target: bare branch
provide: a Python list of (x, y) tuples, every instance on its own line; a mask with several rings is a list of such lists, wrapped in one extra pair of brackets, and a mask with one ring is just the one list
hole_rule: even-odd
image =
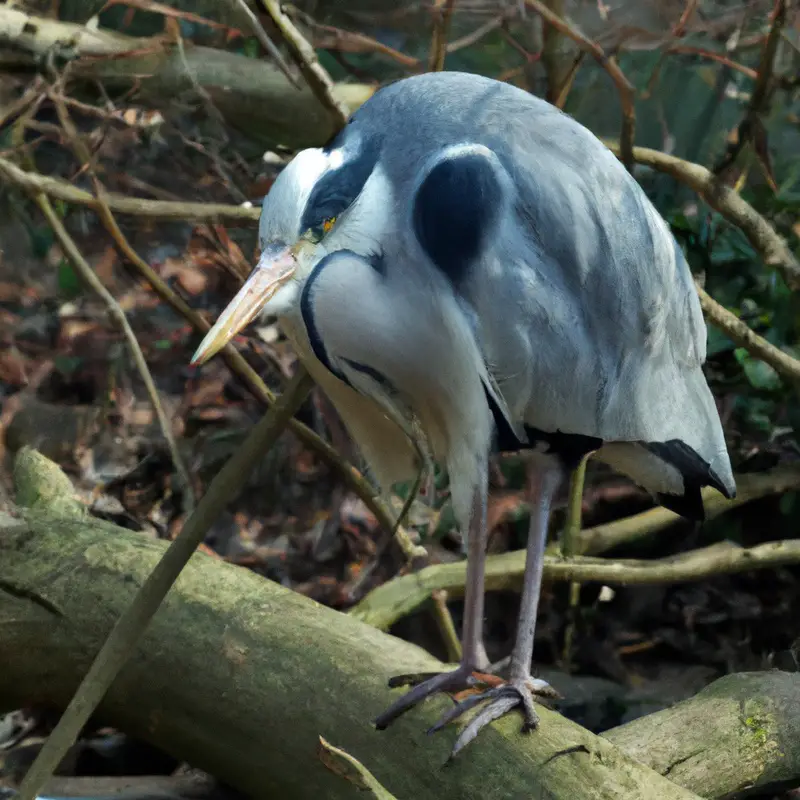
[(255, 14), (245, 0), (232, 0), (239, 9), (247, 18), (250, 23), (254, 33), (266, 51), (275, 62), (283, 73), (293, 86), (299, 89), (299, 85), (295, 77), (291, 72), (288, 65), (280, 52), (271, 40)]
[(83, 257), (74, 241), (67, 231), (44, 193), (34, 195), (34, 200), (47, 220), (67, 258), (81, 277), (105, 304), (112, 319), (116, 322), (129, 346), (137, 369), (143, 382), (168, 448), (180, 482), (185, 490), (188, 507), (194, 507), (194, 492), (191, 480), (179, 452), (170, 423), (161, 404), (158, 392), (136, 336), (129, 324), (123, 310), (101, 282), (91, 267)]
[[(753, 569), (800, 563), (800, 539), (768, 543), (747, 549), (727, 542), (667, 559), (652, 561), (619, 560), (613, 561), (600, 558), (580, 557), (568, 559), (552, 554), (546, 556), (544, 574), (546, 580), (635, 584), (670, 583), (704, 579), (712, 575), (729, 574)], [(395, 578), (375, 589), (349, 611), (355, 617), (385, 630), (400, 618), (414, 611), (427, 601), (434, 590), (444, 590), (453, 595), (462, 594), (466, 578), (466, 563), (460, 562), (432, 565), (412, 574)], [(702, 492), (708, 518), (749, 501), (770, 494), (800, 488), (800, 467), (787, 467), (756, 475), (737, 475), (737, 498), (728, 501), (712, 489)], [(679, 517), (666, 509), (660, 508), (594, 529), (583, 531), (581, 535), (581, 552), (599, 552), (609, 547), (653, 533), (679, 521)], [(486, 590), (518, 590), (524, 573), (525, 550), (488, 556), (486, 566)]]
[(795, 383), (800, 384), (800, 360), (793, 357), (754, 332), (748, 325), (707, 294), (702, 287), (697, 286), (700, 302), (707, 319), (716, 327), (720, 329), (734, 341), (754, 356), (768, 364), (780, 374)]
[(573, 27), (565, 20), (550, 9), (540, 0), (524, 0), (525, 5), (539, 13), (546, 22), (578, 44), (581, 49), (592, 55), (600, 66), (606, 71), (618, 90), (623, 114), (623, 121), (620, 139), (622, 160), (628, 170), (632, 170), (634, 162), (633, 147), (635, 132), (635, 109), (634, 105), (635, 89), (621, 70), (614, 57), (606, 54), (600, 45), (585, 36)]
[[(711, 171), (700, 165), (652, 149), (636, 147), (633, 152), (636, 162), (670, 175), (691, 188), (709, 205), (741, 230), (768, 266), (778, 269), (789, 287), (795, 290), (800, 289), (800, 264), (784, 240), (772, 227), (769, 222), (742, 198), (737, 192), (720, 181)], [(605, 140), (606, 145), (619, 156), (621, 148), (617, 143)]]
[(258, 0), (270, 16), (286, 42), (297, 64), (313, 93), (330, 114), (338, 130), (346, 124), (349, 114), (348, 108), (335, 97), (333, 81), (320, 63), (313, 48), (303, 36), (290, 19), (282, 10), (277, 0)]
[(433, 32), (428, 64), (428, 71), (443, 71), (445, 59), (447, 52), (447, 36), (452, 16), (455, 6), (455, 0), (435, 0), (432, 12), (434, 16)]
[(760, 118), (767, 106), (772, 93), (774, 62), (778, 44), (786, 21), (787, 9), (787, 0), (776, 0), (769, 32), (764, 43), (756, 81), (747, 110), (737, 129), (738, 135), (736, 141), (713, 171), (722, 180), (726, 180), (734, 169), (737, 161), (747, 146), (751, 143), (757, 142), (762, 124)]
[[(104, 198), (109, 208), (117, 213), (171, 220), (202, 222), (224, 221), (241, 223), (258, 221), (260, 214), (259, 208), (221, 204), (161, 201), (129, 197), (111, 193)], [(33, 172), (26, 172), (7, 159), (0, 158), (0, 174), (8, 181), (30, 192), (39, 192), (66, 202), (85, 206), (98, 210), (100, 203), (97, 197), (60, 179)]]

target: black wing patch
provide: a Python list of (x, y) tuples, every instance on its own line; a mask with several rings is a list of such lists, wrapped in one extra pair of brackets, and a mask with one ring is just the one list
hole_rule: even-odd
[(435, 265), (455, 284), (463, 278), (486, 244), (487, 238), (495, 226), (502, 206), (502, 190), (495, 170), (487, 158), (477, 153), (466, 153), (442, 161), (432, 168), (420, 186), (414, 199), (413, 222), (415, 233), (422, 247)]
[(599, 438), (580, 434), (564, 433), (560, 431), (549, 432), (525, 425), (524, 429), (528, 439), (527, 443), (521, 442), (496, 404), (490, 393), (485, 390), (485, 395), (495, 423), (495, 451), (500, 452), (516, 452), (528, 449), (536, 449), (541, 443), (546, 445), (546, 453), (556, 456), (567, 470), (574, 469), (586, 454), (599, 449), (603, 444), (603, 440)]
[(301, 219), (301, 233), (310, 230), (319, 230), (327, 220), (337, 217), (349, 208), (357, 198), (373, 171), (380, 152), (380, 143), (373, 139), (358, 139), (351, 143), (345, 137), (337, 143), (342, 145), (344, 161), (339, 167), (329, 170), (318, 180), (310, 194)]
[(701, 490), (704, 486), (712, 486), (730, 500), (733, 497), (719, 477), (706, 461), (693, 449), (681, 440), (674, 439), (664, 442), (643, 443), (646, 448), (660, 459), (678, 469), (683, 478), (685, 490), (683, 495), (660, 493), (656, 496), (661, 505), (690, 520), (701, 521), (705, 519)]

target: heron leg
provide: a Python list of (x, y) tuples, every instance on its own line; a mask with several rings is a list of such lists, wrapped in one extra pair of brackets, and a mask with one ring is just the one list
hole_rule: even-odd
[(489, 663), (483, 643), (484, 585), (485, 560), (488, 535), (486, 524), (488, 478), (485, 472), (475, 489), (467, 533), (467, 570), (465, 588), (461, 663), (456, 670), (445, 673), (424, 673), (394, 676), (389, 682), (389, 686), (414, 685), (412, 689), (400, 698), (375, 719), (376, 728), (381, 731), (404, 713), (429, 696), (441, 692), (458, 692), (478, 684), (480, 680), (473, 673), (488, 669)]
[(563, 475), (559, 467), (533, 462), (529, 473), (528, 488), (531, 515), (526, 557), (526, 563), (516, 639), (509, 666), (509, 680), (505, 685), (493, 687), (469, 697), (447, 712), (431, 730), (436, 730), (482, 702), (487, 703), (463, 729), (456, 741), (451, 756), (455, 756), (465, 746), (474, 739), (483, 727), (516, 707), (524, 714), (523, 733), (532, 730), (538, 725), (539, 719), (533, 704), (533, 696), (559, 697), (546, 681), (531, 677), (531, 664), (549, 518), (553, 498)]

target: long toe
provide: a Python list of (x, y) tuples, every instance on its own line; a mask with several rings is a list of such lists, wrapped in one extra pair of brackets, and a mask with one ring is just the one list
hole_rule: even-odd
[[(470, 708), (476, 706), (481, 699), (489, 701), (463, 729), (457, 739), (451, 754), (451, 759), (477, 736), (482, 728), (515, 708), (519, 708), (523, 716), (522, 732), (527, 732), (536, 728), (540, 721), (534, 707), (533, 694), (528, 681), (522, 680), (491, 689), (482, 694), (470, 699)], [(452, 719), (459, 715), (451, 712), (444, 715)]]
[[(476, 685), (478, 681), (474, 676), (471, 668), (463, 665), (451, 672), (434, 674), (421, 682), (396, 701), (373, 721), (378, 730), (384, 729), (404, 713), (431, 695), (441, 692), (457, 692)], [(402, 675), (391, 679), (389, 683), (390, 687), (415, 683), (419, 675)]]

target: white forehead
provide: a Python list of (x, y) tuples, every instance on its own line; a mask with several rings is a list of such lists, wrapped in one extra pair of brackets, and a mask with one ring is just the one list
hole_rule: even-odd
[(299, 152), (281, 172), (263, 202), (259, 228), (259, 238), (262, 245), (270, 241), (279, 240), (290, 243), (300, 235), (300, 222), (309, 197), (314, 187), (323, 175), (333, 170), (339, 169), (344, 164), (349, 151), (358, 150), (361, 142), (361, 136), (350, 136), (344, 146), (327, 152), (321, 148), (309, 148)]
[(262, 246), (271, 241), (281, 241), (290, 245), (299, 235), (300, 220), (310, 194), (314, 186), (320, 178), (330, 167), (331, 155), (318, 148), (309, 148), (298, 153), (286, 167), (281, 171), (263, 202), (259, 226), (259, 239)]

